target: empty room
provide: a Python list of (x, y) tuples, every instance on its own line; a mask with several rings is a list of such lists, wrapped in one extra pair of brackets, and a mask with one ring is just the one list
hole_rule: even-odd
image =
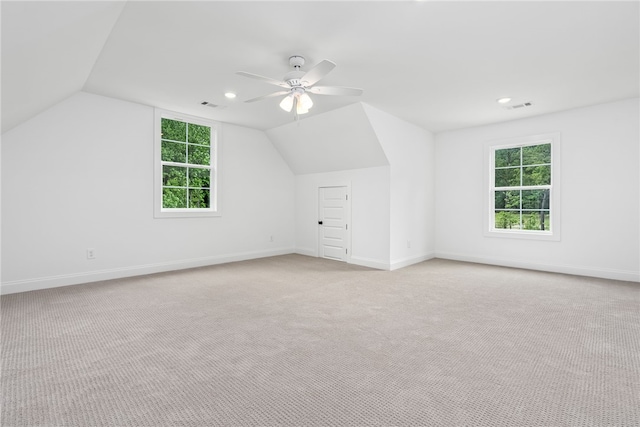
[(1, 262), (0, 266), (1, 426), (640, 426), (640, 2), (634, 1), (4, 1), (1, 6)]

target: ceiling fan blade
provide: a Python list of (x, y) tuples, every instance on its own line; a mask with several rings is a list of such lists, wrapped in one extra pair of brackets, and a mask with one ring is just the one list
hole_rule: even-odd
[(323, 60), (314, 67), (304, 74), (300, 79), (301, 81), (305, 82), (305, 86), (311, 86), (317, 82), (329, 73), (334, 67), (335, 69), (336, 64), (328, 60)]
[(280, 91), (273, 93), (250, 99), (243, 102), (247, 103), (253, 102), (273, 97), (281, 96), (282, 95), (286, 95), (290, 93), (290, 91), (286, 90), (288, 91)]
[(260, 80), (265, 82), (271, 84), (286, 88), (289, 88), (289, 85), (285, 82), (278, 80), (273, 79), (268, 77), (262, 76), (255, 74), (242, 71), (240, 71), (235, 74), (237, 74), (246, 77), (247, 77)]
[(329, 95), (352, 96), (358, 96), (362, 94), (364, 90), (357, 88), (344, 87), (326, 86), (313, 86), (315, 87), (308, 88), (307, 91), (314, 94), (323, 95)]

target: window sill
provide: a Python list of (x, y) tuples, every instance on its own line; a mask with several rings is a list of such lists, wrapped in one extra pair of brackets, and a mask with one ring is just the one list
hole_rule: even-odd
[(221, 217), (222, 215), (221, 211), (199, 210), (192, 210), (194, 209), (184, 210), (177, 209), (175, 210), (160, 210), (155, 212), (154, 217), (157, 218), (190, 218), (213, 217)]
[(534, 231), (512, 230), (489, 230), (484, 233), (485, 237), (507, 238), (512, 239), (532, 240), (547, 241), (560, 241), (560, 236), (558, 232), (553, 233), (551, 232), (538, 232)]

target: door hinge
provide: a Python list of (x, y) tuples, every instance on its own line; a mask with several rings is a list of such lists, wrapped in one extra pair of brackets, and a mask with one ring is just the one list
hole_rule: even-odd
[(345, 224), (345, 229), (348, 230), (348, 224)]
[(346, 200), (348, 200), (348, 195), (344, 196), (346, 197)]
[(345, 253), (348, 254), (348, 249), (345, 249)]

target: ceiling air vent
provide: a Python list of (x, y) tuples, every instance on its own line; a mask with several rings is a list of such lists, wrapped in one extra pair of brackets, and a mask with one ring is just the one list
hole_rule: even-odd
[(506, 109), (510, 110), (523, 108), (532, 106), (532, 103), (530, 102), (526, 102), (524, 103), (513, 105), (505, 106)]
[(203, 101), (202, 103), (201, 101), (201, 105), (212, 108), (225, 108), (225, 106), (221, 106), (216, 104), (211, 103), (207, 101)]

